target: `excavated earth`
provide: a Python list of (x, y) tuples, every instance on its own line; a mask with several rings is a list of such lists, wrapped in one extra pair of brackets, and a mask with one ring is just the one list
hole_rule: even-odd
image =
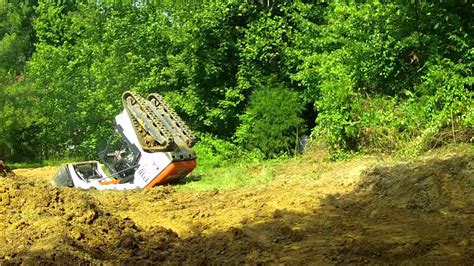
[[(149, 264), (153, 263), (172, 264), (432, 264), (474, 265), (474, 155), (467, 150), (432, 155), (405, 162), (383, 160), (374, 156), (330, 163), (310, 154), (300, 159), (276, 164), (272, 166), (276, 176), (271, 182), (251, 187), (201, 192), (188, 190), (179, 186), (158, 187), (151, 190), (121, 191), (85, 191), (71, 188), (57, 189), (48, 186), (48, 181), (57, 169), (53, 167), (34, 169), (17, 169), (16, 175), (0, 179), (0, 264)], [(263, 166), (250, 168), (249, 172), (264, 171)]]

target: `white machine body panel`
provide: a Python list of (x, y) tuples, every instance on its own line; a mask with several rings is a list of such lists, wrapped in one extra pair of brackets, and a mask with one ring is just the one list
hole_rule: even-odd
[(164, 170), (167, 166), (171, 164), (172, 160), (165, 152), (155, 152), (151, 153), (143, 150), (140, 144), (137, 136), (134, 130), (126, 110), (123, 110), (120, 114), (115, 117), (116, 123), (117, 125), (121, 126), (124, 131), (124, 135), (127, 136), (129, 142), (136, 147), (139, 151), (141, 155), (138, 164), (139, 165), (134, 175), (134, 183), (139, 187), (143, 188)]

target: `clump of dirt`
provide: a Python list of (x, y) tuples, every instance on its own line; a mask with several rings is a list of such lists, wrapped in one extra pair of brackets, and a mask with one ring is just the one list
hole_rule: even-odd
[(39, 264), (43, 263), (72, 264), (148, 264), (153, 263), (176, 264), (368, 264), (402, 263), (413, 264), (473, 264), (474, 256), (474, 157), (465, 152), (445, 158), (428, 159), (402, 163), (378, 163), (373, 159), (358, 159), (333, 163), (305, 158), (300, 161), (291, 161), (286, 169), (283, 163), (276, 166), (277, 170), (296, 169), (297, 174), (286, 171), (274, 171), (282, 174), (270, 183), (230, 190), (200, 192), (180, 191), (171, 186), (154, 188), (150, 190), (118, 191), (89, 191), (67, 188), (49, 188), (47, 181), (55, 172), (53, 168), (17, 170), (17, 177), (0, 178), (0, 226), (5, 229), (0, 233), (0, 264)]

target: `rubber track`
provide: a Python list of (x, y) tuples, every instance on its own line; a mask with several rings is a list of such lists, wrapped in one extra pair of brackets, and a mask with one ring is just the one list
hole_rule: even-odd
[[(168, 131), (164, 126), (160, 120), (150, 107), (146, 100), (139, 95), (133, 92), (127, 91), (122, 96), (123, 103), (128, 112), (134, 128), (139, 138), (140, 143), (145, 150), (154, 151), (161, 151), (170, 150), (174, 143), (172, 135)], [(147, 117), (148, 121), (152, 123), (156, 131), (162, 136), (159, 137), (165, 140), (160, 142), (159, 142), (158, 138), (153, 136), (153, 133), (146, 129), (143, 125), (139, 123), (137, 118), (132, 113), (131, 107), (138, 107), (143, 114)], [(155, 140), (150, 144), (150, 139)]]
[(176, 125), (171, 129), (173, 130), (172, 135), (175, 137), (180, 137), (186, 143), (188, 147), (193, 147), (196, 142), (196, 138), (192, 132), (185, 123), (174, 110), (170, 107), (168, 105), (161, 95), (156, 93), (148, 95), (147, 100), (152, 104), (153, 104), (155, 109), (157, 110), (161, 108), (165, 111), (164, 112), (170, 116), (171, 120)]

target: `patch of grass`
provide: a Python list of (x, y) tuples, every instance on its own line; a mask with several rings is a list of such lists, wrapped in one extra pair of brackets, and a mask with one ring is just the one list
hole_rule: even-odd
[(197, 191), (222, 190), (226, 190), (242, 187), (249, 187), (270, 182), (276, 179), (283, 178), (301, 178), (310, 181), (315, 181), (319, 179), (320, 175), (308, 169), (324, 160), (328, 159), (328, 150), (324, 147), (316, 146), (309, 149), (302, 155), (294, 157), (282, 156), (277, 157), (270, 160), (264, 160), (260, 161), (244, 159), (232, 164), (217, 168), (213, 168), (198, 163), (198, 167), (175, 187), (180, 190)]
[(274, 162), (270, 161), (262, 162), (263, 163), (244, 165), (237, 165), (219, 168), (209, 169), (198, 169), (185, 179), (183, 183), (176, 186), (177, 189), (184, 190), (202, 191), (217, 190), (224, 190), (247, 186), (252, 186), (269, 182), (275, 178), (276, 174), (273, 166)]

